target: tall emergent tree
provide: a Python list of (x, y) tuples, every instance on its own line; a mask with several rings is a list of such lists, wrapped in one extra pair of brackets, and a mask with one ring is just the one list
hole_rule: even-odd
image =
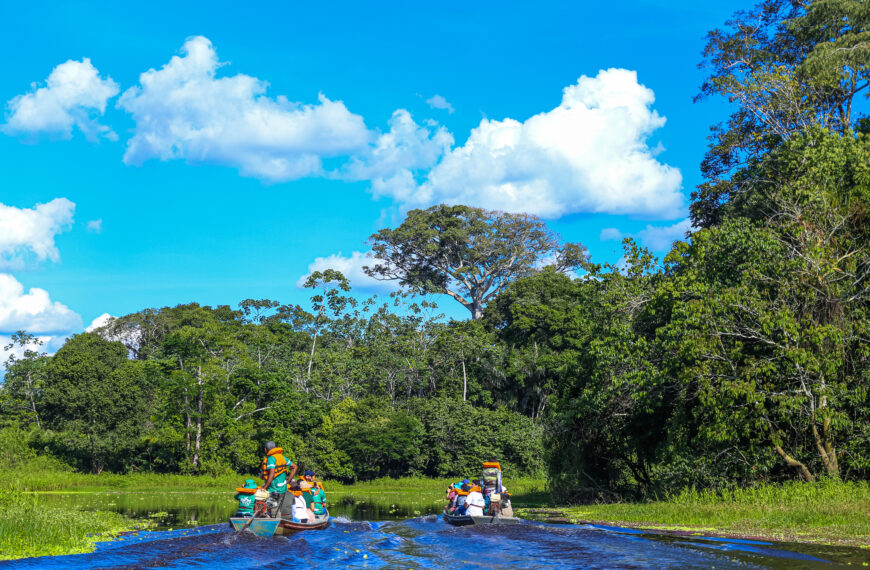
[(401, 286), (423, 293), (443, 293), (451, 296), (470, 311), (474, 320), (481, 318), (485, 305), (502, 291), (509, 282), (532, 273), (548, 260), (560, 270), (577, 268), (588, 260), (586, 247), (573, 243), (560, 244), (559, 237), (548, 229), (538, 217), (527, 214), (512, 214), (460, 205), (450, 206), (441, 204), (425, 210), (411, 210), (399, 228), (381, 230), (371, 236), (370, 243), (378, 263), (364, 269), (368, 275), (378, 279), (399, 281)]
[(702, 164), (702, 171), (707, 181), (694, 192), (691, 213), (695, 227), (708, 227), (720, 223), (731, 202), (738, 202), (761, 181), (743, 170), (795, 136), (813, 127), (829, 129), (842, 135), (853, 129), (857, 118), (855, 108), (859, 97), (870, 95), (870, 9), (866, 0), (763, 0), (750, 10), (737, 12), (726, 24), (726, 28), (710, 31), (701, 67), (711, 72), (697, 98), (721, 95), (736, 105), (726, 124), (715, 125), (710, 136), (710, 148)]

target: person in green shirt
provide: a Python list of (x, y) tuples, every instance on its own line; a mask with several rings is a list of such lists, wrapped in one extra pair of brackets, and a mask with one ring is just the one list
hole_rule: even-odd
[(306, 488), (303, 494), (306, 503), (306, 507), (312, 511), (316, 515), (321, 515), (325, 513), (324, 503), (326, 502), (325, 495), (322, 484), (315, 480), (315, 475), (313, 471), (307, 469), (303, 476), (306, 483)]
[(284, 456), (282, 448), (278, 447), (272, 440), (264, 445), (266, 455), (261, 464), (261, 474), (264, 481), (263, 487), (271, 494), (269, 502), (270, 509), (274, 509), (277, 505), (281, 505), (281, 513), (286, 514), (290, 512), (290, 506), (286, 500), (282, 500), (287, 490), (288, 473), (291, 480), (295, 476), (298, 466)]
[(234, 498), (238, 501), (238, 509), (235, 516), (240, 517), (252, 517), (254, 513), (255, 499), (255, 495), (254, 494), (258, 487), (253, 479), (247, 479), (245, 482), (243, 487), (237, 489), (237, 493)]

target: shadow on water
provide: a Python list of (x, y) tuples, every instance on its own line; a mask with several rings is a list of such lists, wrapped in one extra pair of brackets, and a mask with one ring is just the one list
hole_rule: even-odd
[(870, 553), (854, 549), (785, 544), (743, 540), (652, 534), (637, 530), (589, 525), (560, 525), (526, 522), (513, 526), (451, 527), (432, 513), (440, 509), (440, 500), (398, 501), (391, 497), (331, 497), (333, 524), (325, 530), (301, 532), (287, 537), (257, 538), (247, 534), (238, 536), (223, 523), (236, 505), (223, 493), (146, 493), (102, 494), (40, 495), (40, 501), (116, 511), (140, 518), (150, 515), (174, 530), (133, 533), (113, 542), (98, 543), (95, 553), (33, 559), (0, 563), (4, 569), (89, 568), (176, 568), (180, 567), (229, 568), (251, 567), (276, 569), (301, 563), (316, 569), (340, 566), (383, 568), (769, 568), (817, 568), (849, 563), (860, 567)]

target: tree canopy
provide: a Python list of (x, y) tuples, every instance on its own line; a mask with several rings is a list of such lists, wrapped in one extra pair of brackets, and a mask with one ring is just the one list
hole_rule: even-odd
[(467, 308), (475, 320), (481, 318), (486, 304), (493, 299), (513, 280), (528, 275), (545, 265), (551, 265), (561, 270), (579, 268), (589, 258), (583, 245), (571, 243), (560, 245), (558, 237), (537, 217), (529, 214), (512, 214), (459, 205), (454, 206), (438, 205), (425, 210), (412, 210), (397, 229), (383, 229), (371, 236), (370, 241), (377, 263), (364, 269), (367, 274), (378, 279), (395, 280), (402, 286), (416, 291), (447, 294)]

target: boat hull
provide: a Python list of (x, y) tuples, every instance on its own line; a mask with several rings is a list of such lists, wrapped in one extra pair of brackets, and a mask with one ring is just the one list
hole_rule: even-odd
[[(325, 514), (315, 517), (315, 520), (309, 523), (299, 523), (287, 518), (274, 518), (256, 517), (246, 529), (257, 536), (267, 537), (275, 535), (282, 536), (305, 530), (319, 530), (327, 528), (330, 524), (328, 510)], [(232, 517), (229, 519), (231, 524), (236, 531), (240, 531), (250, 519), (243, 517)]]
[(285, 535), (292, 534), (299, 531), (312, 530), (321, 530), (327, 528), (330, 524), (328, 511), (321, 515), (315, 517), (314, 521), (307, 523), (303, 523), (293, 522), (292, 519), (282, 519), (276, 531), (276, 535)]
[[(282, 519), (268, 518), (262, 518), (258, 517), (252, 521), (246, 530), (257, 536), (268, 537), (275, 534)], [(251, 519), (247, 517), (230, 517), (230, 522), (236, 531), (241, 531)]]
[(517, 524), (521, 519), (515, 517), (497, 516), (483, 516), (453, 515), (446, 513), (443, 516), (445, 522), (454, 526), (485, 525), (510, 525)]

